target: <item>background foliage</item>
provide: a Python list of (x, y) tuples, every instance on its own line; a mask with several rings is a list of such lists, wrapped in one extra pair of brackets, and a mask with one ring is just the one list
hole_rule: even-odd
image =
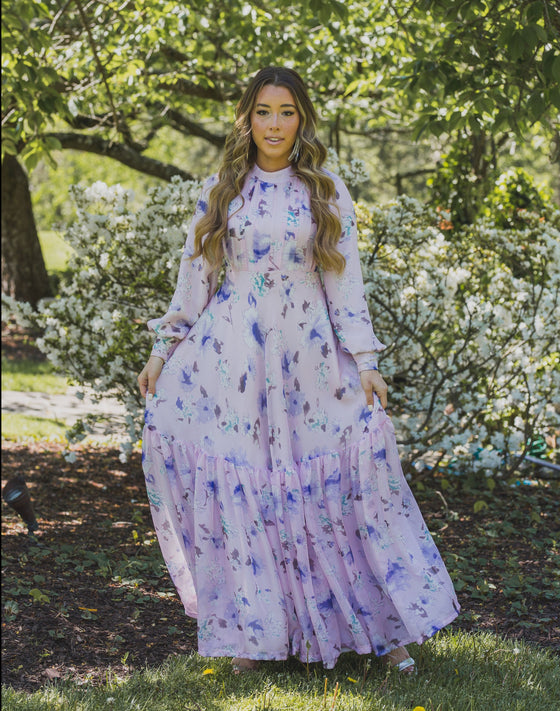
[(286, 64), (299, 68), (320, 110), (330, 143), (340, 155), (345, 140), (354, 135), (382, 151), (382, 145), (432, 135), (443, 145), (468, 144), (470, 158), (457, 169), (477, 182), (491, 178), (501, 151), (512, 135), (526, 138), (534, 125), (546, 136), (544, 151), (556, 162), (559, 156), (560, 58), (558, 43), (560, 28), (556, 5), (552, 0), (463, 0), (450, 4), (441, 0), (355, 0), (343, 3), (338, 0), (247, 2), (192, 1), (186, 4), (152, 0), (139, 4), (113, 1), (8, 0), (1, 6), (4, 35), (3, 74), (3, 150), (20, 155), (30, 170), (60, 148), (91, 152), (111, 158), (147, 174), (167, 179), (173, 174), (201, 177), (192, 167), (158, 155), (156, 137), (169, 128), (177, 141), (183, 136), (199, 138), (209, 146), (221, 148), (232, 117), (233, 107), (250, 75), (266, 64)]

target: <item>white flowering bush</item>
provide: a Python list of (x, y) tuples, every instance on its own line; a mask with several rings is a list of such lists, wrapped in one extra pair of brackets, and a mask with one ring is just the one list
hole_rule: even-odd
[[(357, 210), (366, 289), (376, 332), (389, 347), (381, 354), (380, 369), (390, 382), (390, 404), (406, 470), (423, 467), (426, 462), (450, 464), (457, 473), (482, 469), (488, 476), (513, 472), (535, 434), (547, 435), (559, 425), (560, 360), (557, 348), (560, 341), (560, 212), (551, 212), (545, 220), (528, 212), (520, 229), (498, 229), (488, 220), (460, 230), (446, 230), (450, 223), (415, 200), (403, 197), (389, 204), (375, 207), (358, 204)], [(123, 457), (141, 434), (143, 403), (135, 381), (149, 354), (152, 340), (145, 321), (166, 311), (174, 289), (181, 251), (201, 184), (177, 180), (153, 190), (141, 210), (131, 208), (132, 196), (118, 185), (110, 188), (101, 183), (72, 189), (78, 215), (66, 237), (76, 251), (71, 264), (73, 280), (56, 299), (42, 303), (38, 313), (3, 298), (8, 310), (18, 312), (20, 321), (41, 329), (43, 334), (37, 343), (53, 364), (78, 384), (91, 387), (101, 398), (110, 393), (127, 406), (128, 443), (123, 445)], [(347, 170), (359, 180), (363, 169), (357, 164)], [(76, 427), (73, 436), (87, 433), (87, 426)]]
[[(121, 401), (129, 413), (124, 424), (128, 432), (128, 442), (122, 445), (124, 455), (140, 437), (143, 403), (135, 381), (150, 352), (152, 339), (146, 328), (146, 320), (166, 311), (174, 288), (181, 254), (201, 183), (173, 179), (170, 183), (152, 189), (144, 206), (136, 211), (130, 207), (134, 195), (119, 185), (109, 187), (99, 181), (90, 187), (74, 186), (72, 192), (78, 216), (70, 226), (64, 239), (75, 249), (70, 265), (73, 280), (63, 288), (58, 298), (41, 302), (38, 313), (34, 313), (28, 305), (15, 303), (3, 296), (3, 310), (14, 313), (22, 325), (38, 327), (43, 334), (36, 343), (55, 366), (77, 384), (91, 387), (100, 400), (109, 393)], [(92, 429), (82, 420), (69, 434), (70, 441), (80, 439)]]
[(382, 207), (358, 206), (365, 285), (377, 334), (390, 345), (382, 355), (380, 369), (392, 382), (390, 393), (394, 421), (404, 460), (408, 467), (423, 468), (428, 452), (431, 463), (449, 463), (457, 472), (483, 470), (486, 475), (513, 473), (536, 435), (551, 435), (559, 426), (560, 358), (560, 211), (552, 211), (547, 220), (527, 212), (522, 229), (498, 229), (487, 219), (465, 229), (448, 231), (449, 222), (410, 198), (403, 197)]
[(369, 180), (369, 174), (365, 162), (360, 159), (352, 159), (349, 163), (341, 162), (336, 151), (332, 148), (327, 148), (327, 159), (325, 165), (326, 168), (340, 176), (343, 181), (349, 186), (356, 186)]

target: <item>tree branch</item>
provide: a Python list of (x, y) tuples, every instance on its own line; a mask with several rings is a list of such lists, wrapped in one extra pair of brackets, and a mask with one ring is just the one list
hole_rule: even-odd
[(403, 189), (402, 182), (404, 178), (408, 178), (415, 177), (422, 175), (433, 173), (437, 171), (436, 167), (432, 168), (422, 168), (409, 171), (405, 172), (397, 172), (394, 177), (395, 185), (398, 196), (403, 194)]
[(64, 5), (60, 8), (54, 17), (52, 21), (48, 30), (48, 35), (52, 35), (55, 27), (61, 17), (65, 12), (73, 0), (67, 0)]
[(78, 114), (70, 118), (66, 118), (66, 122), (74, 129), (78, 130), (82, 129), (93, 128), (107, 127), (113, 117), (111, 113), (107, 113), (103, 115), (90, 116), (83, 114)]
[(90, 26), (80, 0), (74, 0), (87, 36), (94, 59), (100, 73), (106, 89), (107, 95), (113, 115), (116, 131), (125, 135), (129, 133), (126, 126), (121, 126), (121, 122), (116, 108), (105, 70), (97, 52), (97, 50)]
[(193, 96), (199, 98), (210, 99), (222, 102), (240, 98), (241, 94), (241, 89), (235, 88), (226, 93), (222, 92), (218, 87), (206, 87), (198, 85), (181, 77), (177, 78), (171, 73), (160, 74), (156, 73), (151, 73), (149, 77), (161, 77), (170, 76), (170, 81), (160, 81), (157, 87), (173, 91), (184, 95)]
[(352, 129), (341, 126), (340, 129), (341, 133), (347, 135), (351, 135), (367, 137), (377, 140), (387, 140), (387, 135), (395, 134), (400, 135), (411, 135), (412, 131), (409, 127), (399, 128), (391, 126), (373, 128), (360, 130), (359, 128)]
[(164, 163), (143, 155), (130, 146), (101, 138), (97, 136), (73, 133), (55, 133), (48, 133), (44, 136), (57, 139), (63, 149), (70, 149), (88, 152), (112, 158), (117, 161), (147, 175), (151, 175), (167, 181), (176, 175), (185, 180), (195, 180), (193, 175), (173, 165)]
[(197, 136), (220, 148), (224, 146), (225, 142), (225, 136), (211, 133), (198, 124), (190, 120), (178, 111), (168, 108), (163, 111), (163, 115), (167, 117), (171, 127), (183, 133), (187, 133), (190, 135)]

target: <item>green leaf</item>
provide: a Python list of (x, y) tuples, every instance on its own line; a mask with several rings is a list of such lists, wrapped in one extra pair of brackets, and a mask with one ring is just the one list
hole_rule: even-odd
[(508, 44), (508, 48), (509, 54), (512, 60), (516, 61), (525, 53), (526, 47), (524, 39), (521, 30), (515, 30), (512, 35), (510, 40)]
[(522, 30), (521, 29), (522, 42), (524, 43), (524, 47), (523, 54), (529, 54), (535, 49), (539, 42), (539, 40), (537, 28), (542, 29), (537, 25), (529, 25)]
[(42, 604), (45, 603), (49, 603), (50, 599), (48, 595), (39, 589), (38, 588), (34, 588), (29, 591), (29, 595), (33, 598), (34, 602), (38, 602)]
[(29, 172), (30, 172), (36, 167), (39, 162), (40, 158), (40, 154), (37, 152), (27, 154), (23, 159), (26, 167)]
[(10, 138), (2, 138), (2, 148), (5, 153), (12, 155), (17, 155), (18, 151), (16, 143)]
[(347, 96), (351, 94), (362, 85), (362, 80), (358, 78), (351, 82), (350, 83), (347, 87), (345, 91), (344, 96)]
[(62, 146), (60, 142), (57, 138), (50, 136), (49, 136), (45, 138), (45, 144), (48, 150), (61, 150)]
[(560, 83), (560, 54), (557, 54), (553, 60), (551, 70), (553, 79), (558, 82)]
[(480, 512), (481, 511), (489, 508), (487, 502), (483, 500), (479, 500), (475, 502), (473, 506), (473, 510), (475, 514)]
[(347, 22), (349, 14), (349, 10), (344, 2), (340, 2), (334, 1), (332, 7), (333, 11), (343, 22)]
[(480, 97), (475, 100), (474, 105), (477, 111), (478, 111), (482, 114), (492, 115), (495, 109), (495, 102), (489, 98), (485, 97)]
[(530, 97), (527, 103), (527, 108), (530, 116), (536, 121), (540, 119), (546, 108), (546, 103), (543, 95), (541, 91), (537, 91)]
[(543, 3), (539, 1), (531, 3), (526, 10), (526, 15), (527, 21), (531, 22), (535, 22), (543, 17)]
[(560, 110), (560, 88), (556, 86), (549, 89), (549, 98), (551, 103), (556, 109)]

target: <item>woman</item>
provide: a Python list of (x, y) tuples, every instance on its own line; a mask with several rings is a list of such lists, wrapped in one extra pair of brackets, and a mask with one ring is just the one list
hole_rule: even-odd
[[(151, 356), (137, 380), (147, 401), (143, 464), (155, 527), (162, 552), (187, 614), (198, 618), (199, 654), (232, 657), (235, 671), (254, 669), (260, 659), (286, 659), (290, 654), (332, 668), (343, 650), (387, 655), (392, 665), (408, 673), (415, 670), (404, 644), (425, 640), (456, 617), (459, 609), (451, 581), (402, 474), (392, 424), (385, 412), (388, 389), (378, 370), (376, 353), (385, 347), (374, 335), (364, 294), (352, 200), (340, 178), (321, 167), (327, 154), (316, 133), (316, 114), (300, 77), (294, 70), (270, 67), (257, 72), (237, 106), (235, 125), (227, 141), (220, 172), (206, 181), (189, 231), (174, 298), (166, 315), (148, 323), (157, 336)], [(217, 275), (225, 258), (226, 277), (217, 291)]]

